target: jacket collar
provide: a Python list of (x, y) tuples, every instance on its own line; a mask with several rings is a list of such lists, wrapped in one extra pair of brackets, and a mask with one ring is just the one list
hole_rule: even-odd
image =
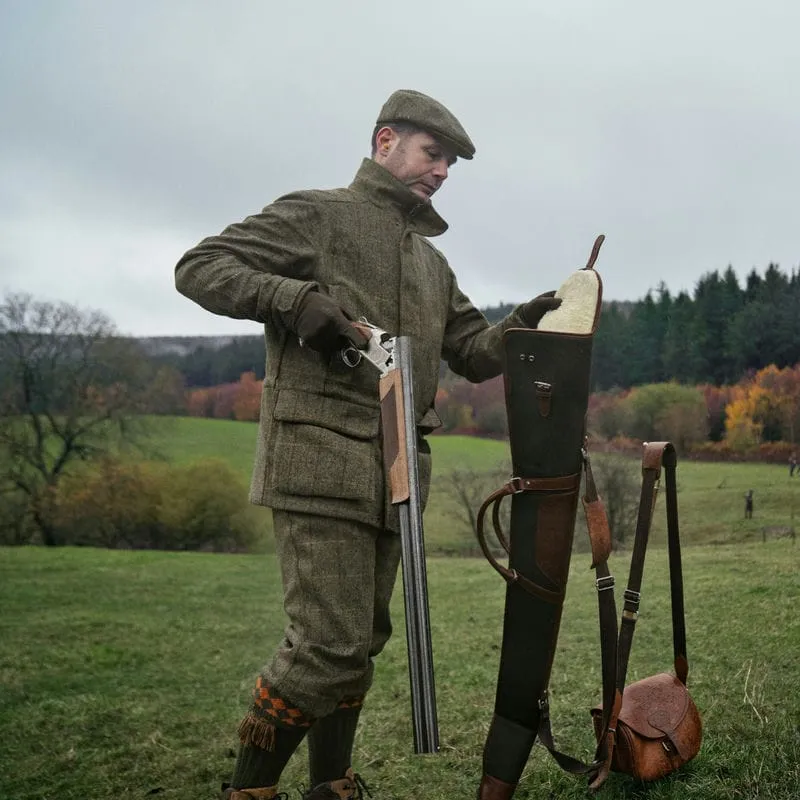
[(365, 158), (349, 188), (368, 196), (371, 201), (381, 206), (393, 206), (399, 209), (407, 221), (408, 226), (424, 236), (433, 236), (442, 234), (448, 229), (448, 225), (429, 202), (424, 202), (387, 170), (372, 159)]

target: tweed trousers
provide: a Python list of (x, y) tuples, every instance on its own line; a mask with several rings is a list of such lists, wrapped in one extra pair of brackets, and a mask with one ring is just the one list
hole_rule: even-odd
[(263, 668), (262, 677), (284, 698), (289, 700), (310, 717), (317, 718), (331, 714), (343, 699), (364, 696), (372, 684), (373, 659), (382, 651), (392, 632), (389, 606), (400, 561), (401, 545), (399, 536), (364, 523), (295, 512), (273, 510), (274, 531), (284, 590), (284, 607), (288, 620), (283, 639), (271, 662)]

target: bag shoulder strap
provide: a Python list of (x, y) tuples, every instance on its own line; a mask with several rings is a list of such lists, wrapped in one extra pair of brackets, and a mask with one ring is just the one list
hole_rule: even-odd
[(617, 676), (614, 708), (603, 731), (608, 741), (605, 760), (590, 784), (590, 788), (597, 789), (606, 779), (610, 770), (616, 738), (616, 730), (626, 679), (629, 658), (641, 597), (641, 588), (645, 556), (662, 469), (665, 477), (672, 620), (674, 667), (677, 678), (685, 685), (688, 677), (688, 663), (686, 651), (685, 617), (678, 519), (676, 478), (677, 456), (673, 445), (669, 442), (645, 443), (642, 461), (643, 480), (628, 582), (624, 595), (617, 651)]
[(677, 458), (674, 446), (669, 442), (645, 443), (642, 462), (643, 482), (628, 584), (623, 596), (623, 604), (618, 651), (618, 664), (617, 687), (621, 692), (624, 688), (630, 651), (641, 598), (641, 588), (645, 556), (662, 469), (664, 470), (666, 489), (666, 503), (672, 618), (674, 669), (679, 680), (686, 685), (688, 674), (688, 662), (686, 652), (685, 614), (683, 592), (683, 583), (678, 520), (676, 476)]

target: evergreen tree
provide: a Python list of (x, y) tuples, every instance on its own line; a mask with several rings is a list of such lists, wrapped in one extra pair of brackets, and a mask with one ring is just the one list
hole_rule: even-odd
[(758, 297), (761, 289), (762, 281), (755, 268), (752, 268), (746, 279), (746, 284), (744, 293), (746, 303), (754, 302)]
[(626, 317), (617, 302), (611, 302), (603, 306), (594, 340), (592, 355), (592, 371), (591, 386), (594, 391), (630, 386), (626, 363), (626, 358), (628, 337)]
[(700, 362), (700, 373), (694, 376), (695, 382), (708, 382), (718, 385), (735, 381), (738, 376), (730, 351), (729, 343), (729, 327), (744, 304), (744, 298), (732, 268), (729, 266), (722, 280), (717, 272), (709, 273), (702, 277), (695, 288), (694, 302), (695, 308), (693, 334), (693, 345)]
[(687, 293), (682, 291), (672, 301), (667, 321), (667, 326), (662, 347), (662, 359), (664, 378), (682, 383), (690, 383), (695, 381), (695, 376), (701, 372), (701, 359), (699, 351), (693, 344), (692, 333), (695, 328), (695, 314), (692, 299)]
[(669, 308), (669, 301), (665, 301), (663, 289), (657, 305), (650, 291), (634, 308), (628, 321), (628, 333), (625, 344), (626, 380), (627, 385), (636, 385), (661, 382), (663, 373), (662, 362), (663, 341), (666, 333)]

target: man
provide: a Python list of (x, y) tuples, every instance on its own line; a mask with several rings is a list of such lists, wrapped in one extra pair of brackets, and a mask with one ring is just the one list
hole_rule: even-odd
[(391, 636), (389, 605), (400, 557), (397, 510), (387, 501), (379, 433), (378, 374), (368, 364), (351, 370), (336, 357), (343, 345), (365, 346), (365, 336), (350, 322), (361, 317), (395, 335), (409, 336), (412, 342), (416, 422), (420, 439), (420, 488), (424, 503), (430, 480), (430, 451), (422, 438), (440, 424), (433, 406), (441, 359), (471, 381), (482, 381), (502, 372), (501, 337), (507, 327), (535, 327), (542, 315), (560, 303), (549, 292), (519, 307), (493, 327), (462, 293), (443, 255), (427, 241), (448, 228), (430, 202), (458, 158), (472, 159), (476, 148), (455, 116), (439, 102), (414, 90), (394, 92), (380, 111), (372, 138), (372, 159), (365, 159), (349, 188), (292, 193), (189, 251), (176, 266), (176, 288), (211, 312), (264, 323), (267, 357), (251, 502), (271, 507), (288, 622), (282, 644), (257, 679), (251, 708), (239, 727), (240, 747), (231, 784), (223, 796), (232, 800), (277, 797), (278, 777), (293, 752), (308, 733), (311, 785), (309, 800), (356, 797), (361, 791), (350, 760), (359, 711), (372, 680), (373, 662)]

